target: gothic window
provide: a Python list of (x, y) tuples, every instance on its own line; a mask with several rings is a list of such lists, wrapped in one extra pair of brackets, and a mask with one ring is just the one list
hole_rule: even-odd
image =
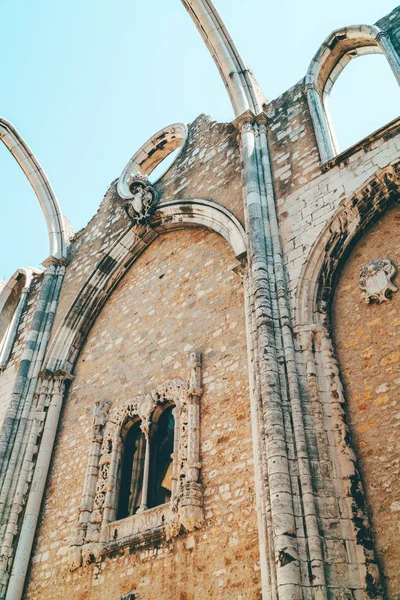
[[(400, 58), (392, 44), (389, 34), (381, 30), (376, 26), (361, 25), (349, 27), (334, 31), (322, 45), (312, 60), (305, 79), (305, 87), (316, 139), (322, 163), (326, 163), (335, 157), (339, 151), (336, 140), (335, 134), (331, 125), (327, 106), (327, 102), (333, 86), (344, 68), (355, 58), (369, 54), (382, 54), (386, 59), (397, 82), (400, 83)], [(357, 90), (355, 96), (356, 100), (355, 105), (357, 111), (357, 104), (360, 100), (360, 90)], [(350, 143), (355, 143), (352, 139)]]
[(197, 352), (191, 352), (189, 362), (190, 370), (188, 380), (172, 379), (161, 384), (149, 394), (135, 397), (110, 410), (111, 403), (96, 402), (95, 407), (92, 434), (82, 501), (80, 506), (75, 535), (71, 543), (71, 570), (76, 569), (84, 563), (88, 564), (104, 553), (112, 550), (120, 544), (141, 545), (197, 529), (203, 520), (203, 498), (200, 480), (200, 436), (201, 358)]
[[(128, 423), (126, 436), (124, 436), (119, 481), (119, 499), (117, 519), (122, 519), (143, 511), (169, 502), (171, 498), (173, 469), (173, 458), (175, 422), (172, 405), (163, 410), (156, 412), (146, 428), (146, 435), (141, 426), (141, 421)], [(148, 442), (149, 459), (146, 463), (146, 446)]]
[(134, 514), (140, 509), (142, 492), (145, 455), (145, 446), (146, 440), (143, 432), (140, 428), (140, 422), (136, 421), (129, 429), (125, 439), (120, 482), (120, 492), (118, 513), (117, 518), (121, 519)]

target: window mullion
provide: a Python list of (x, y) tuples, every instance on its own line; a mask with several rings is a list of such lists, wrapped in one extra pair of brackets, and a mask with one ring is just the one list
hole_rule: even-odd
[(145, 460), (144, 465), (143, 480), (141, 502), (140, 508), (138, 510), (139, 513), (143, 512), (148, 509), (147, 503), (148, 503), (149, 472), (150, 468), (150, 443), (151, 435), (150, 435), (152, 423), (148, 420), (141, 423), (140, 427), (144, 434), (145, 438)]

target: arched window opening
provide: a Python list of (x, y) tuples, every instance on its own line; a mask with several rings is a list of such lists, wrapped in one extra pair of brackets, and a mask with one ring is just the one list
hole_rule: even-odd
[(333, 85), (329, 100), (325, 99), (325, 106), (329, 111), (333, 136), (335, 140), (337, 153), (343, 151), (399, 116), (399, 88), (392, 71), (385, 56), (378, 54), (369, 54), (350, 61)]
[(121, 472), (120, 489), (120, 497), (117, 518), (121, 519), (134, 514), (138, 511), (141, 505), (145, 455), (145, 437), (143, 432), (140, 427), (140, 422), (138, 421), (129, 428), (125, 440)]
[(119, 493), (119, 500), (117, 514), (117, 519), (121, 519), (160, 505), (170, 501), (172, 490), (172, 480), (175, 421), (173, 414), (173, 406), (169, 406), (150, 422), (137, 421), (130, 426), (123, 441), (122, 461), (120, 470)]
[[(131, 182), (139, 175), (148, 177), (152, 173), (152, 181), (155, 181), (154, 177), (159, 178), (171, 165), (176, 158), (185, 143), (187, 136), (187, 126), (183, 123), (177, 123), (168, 126), (159, 131), (143, 144), (130, 160), (124, 169), (118, 181), (117, 187), (120, 197), (128, 199), (132, 198), (132, 193), (130, 189)], [(156, 174), (156, 169), (161, 163), (163, 165)]]
[(173, 414), (173, 408), (172, 406), (163, 411), (159, 419), (154, 433), (152, 437), (151, 446), (152, 451), (151, 455), (150, 476), (149, 501), (149, 508), (163, 504), (167, 502), (171, 499), (172, 485), (172, 472), (173, 462), (172, 455), (174, 447), (174, 438), (175, 420)]

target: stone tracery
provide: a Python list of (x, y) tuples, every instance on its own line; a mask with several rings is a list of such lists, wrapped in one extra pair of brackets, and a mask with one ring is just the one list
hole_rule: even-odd
[[(110, 402), (96, 402), (93, 411), (92, 435), (82, 501), (80, 506), (76, 531), (70, 547), (70, 569), (74, 570), (83, 563), (88, 564), (109, 548), (110, 543), (135, 543), (135, 535), (140, 534), (153, 540), (155, 530), (167, 537), (177, 536), (182, 530), (191, 531), (199, 527), (203, 521), (202, 488), (199, 480), (201, 464), (200, 459), (199, 421), (200, 415), (199, 401), (202, 394), (201, 373), (201, 354), (192, 351), (189, 356), (189, 380), (170, 379), (160, 384), (148, 394), (136, 396), (110, 411)], [(151, 440), (151, 428), (158, 410), (162, 411), (167, 405), (173, 405), (175, 418), (174, 451), (172, 455), (172, 491), (170, 503), (148, 509), (146, 504)], [(116, 522), (124, 434), (127, 424), (138, 419), (146, 440), (146, 453), (141, 506), (137, 514)]]

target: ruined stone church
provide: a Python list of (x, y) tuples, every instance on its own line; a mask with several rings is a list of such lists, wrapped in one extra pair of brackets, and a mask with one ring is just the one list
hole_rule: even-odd
[[(392, 121), (340, 154), (325, 105), (336, 79), (352, 58), (369, 53), (383, 53), (400, 84), (400, 7), (374, 24), (344, 27), (329, 34), (312, 59), (303, 79), (275, 100), (266, 100), (210, 0), (182, 0), (213, 58), (230, 96), (235, 121), (221, 124), (202, 114), (192, 124), (177, 123), (164, 127), (140, 147), (107, 191), (98, 211), (85, 228), (74, 235), (39, 162), (12, 124), (0, 118), (0, 138), (20, 165), (38, 197), (48, 228), (50, 249), (41, 269), (21, 267), (0, 289), (0, 598), (8, 600), (329, 600), (400, 599), (400, 290), (400, 118)], [(179, 147), (175, 161), (156, 182), (150, 177), (157, 164)]]

